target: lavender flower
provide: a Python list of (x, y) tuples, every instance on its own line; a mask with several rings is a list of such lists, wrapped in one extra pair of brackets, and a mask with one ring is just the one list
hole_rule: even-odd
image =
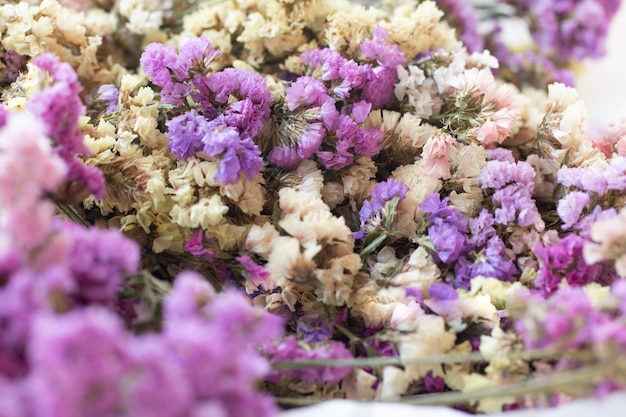
[(393, 179), (389, 179), (378, 184), (371, 193), (371, 199), (364, 201), (363, 205), (359, 213), (361, 226), (360, 231), (354, 234), (355, 239), (361, 238), (375, 230), (382, 230), (391, 231), (396, 218), (395, 213), (397, 206), (405, 196), (408, 191), (408, 187), (399, 181)]
[(436, 2), (439, 8), (444, 12), (444, 16), (450, 23), (460, 33), (460, 37), (467, 48), (469, 52), (481, 52), (484, 47), (484, 41), (478, 32), (479, 22), (473, 7), (471, 3), (464, 0), (437, 0)]
[(560, 200), (557, 204), (557, 212), (559, 216), (564, 223), (562, 227), (565, 230), (572, 228), (579, 220), (584, 210), (590, 204), (590, 198), (587, 193), (579, 191), (575, 191), (569, 193)]
[(374, 31), (372, 39), (367, 39), (362, 42), (361, 47), (361, 52), (365, 58), (376, 61), (379, 67), (374, 67), (364, 83), (363, 88), (362, 98), (372, 104), (374, 108), (390, 105), (394, 100), (393, 87), (398, 80), (397, 66), (406, 66), (407, 62), (407, 58), (397, 45), (386, 43), (385, 38), (389, 36), (387, 31), (381, 27), (377, 27)]
[(209, 238), (205, 237), (203, 230), (198, 230), (188, 239), (185, 246), (185, 250), (193, 255), (201, 257), (210, 262), (213, 262), (214, 258), (214, 254), (213, 251), (205, 247), (205, 244), (211, 244), (212, 242)]
[(75, 297), (79, 302), (89, 304), (101, 303), (113, 306), (117, 296), (117, 292), (121, 289), (124, 275), (136, 273), (139, 267), (140, 255), (139, 249), (135, 242), (128, 239), (116, 230), (87, 229), (71, 223), (65, 223), (61, 225), (62, 230), (69, 232), (72, 245), (67, 256), (70, 261), (69, 270), (77, 285)]
[(476, 248), (466, 256), (459, 258), (455, 266), (455, 273), (454, 282), (456, 287), (469, 290), (471, 279), (478, 276), (488, 277), (510, 282), (515, 280), (519, 273), (514, 263), (507, 255), (504, 243), (497, 235), (488, 240), (483, 248)]
[(274, 128), (261, 135), (260, 141), (269, 153), (267, 158), (270, 163), (279, 167), (291, 167), (304, 160), (309, 158), (319, 149), (322, 142), (330, 130), (335, 127), (339, 114), (336, 108), (334, 100), (327, 94), (327, 90), (321, 81), (308, 77), (302, 76), (295, 81), (286, 89), (285, 106), (276, 108), (272, 119)]
[(94, 167), (85, 165), (78, 159), (77, 155), (91, 155), (90, 151), (83, 143), (83, 133), (79, 130), (78, 118), (85, 113), (85, 109), (78, 94), (83, 90), (77, 75), (69, 64), (61, 62), (52, 52), (37, 56), (33, 61), (35, 65), (49, 73), (54, 82), (52, 86), (35, 93), (27, 105), (28, 110), (41, 118), (45, 127), (46, 134), (56, 142), (55, 150), (68, 165), (68, 181), (82, 183), (93, 194), (98, 198), (103, 198), (105, 191), (104, 178), (100, 170)]
[(527, 301), (533, 305), (532, 309), (528, 309), (524, 318), (515, 323), (515, 330), (521, 334), (525, 347), (529, 349), (548, 349), (552, 348), (569, 349), (575, 349), (593, 341), (592, 334), (593, 327), (603, 320), (603, 313), (594, 308), (588, 296), (582, 288), (574, 287), (564, 287), (557, 290), (549, 299), (543, 300), (538, 297)]
[(535, 286), (541, 289), (542, 293), (547, 295), (555, 292), (563, 279), (572, 286), (582, 286), (595, 281), (599, 278), (601, 269), (599, 264), (589, 265), (585, 262), (583, 255), (583, 247), (586, 240), (575, 234), (569, 234), (560, 240), (558, 244), (537, 244), (534, 251), (541, 265), (537, 279), (535, 281)]
[(544, 224), (532, 195), (534, 191), (534, 182), (535, 172), (533, 167), (526, 162), (522, 161), (515, 162), (504, 155), (497, 154), (496, 159), (490, 159), (477, 177), (483, 187), (495, 189), (491, 199), (496, 207), (494, 214), (496, 223), (503, 224), (508, 224), (512, 222), (517, 222), (519, 226), (533, 226), (538, 230), (543, 230)]
[(187, 159), (203, 149), (204, 145), (202, 140), (209, 129), (207, 120), (192, 109), (184, 114), (176, 117), (166, 122), (168, 129), (167, 135), (170, 140), (169, 146), (173, 155), (181, 159)]
[[(332, 340), (310, 345), (299, 343), (295, 336), (289, 336), (280, 343), (276, 345), (270, 346), (266, 349), (266, 353), (274, 364), (287, 361), (322, 359), (352, 359), (351, 353), (346, 349), (342, 343)], [(350, 372), (350, 368), (342, 367), (332, 367), (300, 368), (295, 370), (283, 371), (274, 371), (266, 378), (270, 381), (277, 383), (281, 376), (285, 375), (306, 383), (321, 382), (340, 382)]]
[(462, 213), (458, 210), (448, 206), (449, 197), (447, 197), (442, 201), (439, 194), (435, 193), (428, 196), (419, 206), (421, 210), (428, 214), (427, 219), (430, 223), (428, 230), (428, 236), (430, 241), (436, 250), (436, 255), (438, 259), (447, 264), (454, 262), (462, 253), (465, 249), (465, 241), (468, 230), (468, 224)]
[(106, 114), (110, 114), (116, 112), (118, 108), (119, 91), (115, 85), (111, 84), (104, 84), (100, 86), (97, 92), (97, 98), (106, 104), (106, 108), (105, 110)]
[(204, 147), (203, 152), (208, 155), (220, 159), (220, 165), (216, 173), (214, 178), (218, 181), (224, 184), (229, 184), (237, 182), (241, 173), (243, 173), (247, 179), (251, 179), (258, 174), (264, 165), (261, 153), (256, 144), (249, 138), (242, 139), (236, 128), (225, 125), (214, 123), (203, 138)]

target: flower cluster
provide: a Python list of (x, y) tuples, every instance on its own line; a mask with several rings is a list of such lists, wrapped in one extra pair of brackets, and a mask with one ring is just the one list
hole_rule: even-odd
[[(481, 398), (481, 389), (504, 390), (548, 373), (588, 371), (623, 362), (626, 264), (626, 121), (617, 122), (600, 137), (591, 138), (585, 126), (586, 110), (574, 89), (561, 83), (574, 60), (598, 56), (617, 2), (589, 0), (553, 4), (518, 0), (495, 2), (476, 10), (470, 3), (452, 0), (387, 2), (368, 8), (342, 0), (184, 2), (180, 1), (120, 0), (113, 2), (46, 0), (0, 6), (0, 164), (0, 392), (0, 415), (272, 416), (277, 402), (337, 398), (372, 400), (471, 393), (465, 411), (492, 412), (543, 404), (540, 396)], [(502, 42), (505, 19), (523, 16), (538, 47), (516, 53)], [(591, 390), (626, 389), (623, 379), (598, 373)]]

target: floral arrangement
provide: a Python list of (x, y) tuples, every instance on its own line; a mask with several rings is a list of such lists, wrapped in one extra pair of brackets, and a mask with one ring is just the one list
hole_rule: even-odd
[[(558, 404), (577, 397), (623, 389), (626, 340), (626, 121), (620, 121), (595, 138), (586, 131), (586, 109), (572, 85), (576, 61), (601, 56), (609, 22), (620, 6), (617, 0), (568, 1), (506, 0), (474, 4), (458, 1), (385, 1), (370, 7), (339, 0), (168, 0), (44, 0), (0, 5), (0, 374), (0, 416), (272, 416), (283, 406), (303, 405), (334, 398), (451, 405), (469, 412), (490, 412)], [(503, 34), (508, 21), (524, 23), (530, 43), (511, 45)]]

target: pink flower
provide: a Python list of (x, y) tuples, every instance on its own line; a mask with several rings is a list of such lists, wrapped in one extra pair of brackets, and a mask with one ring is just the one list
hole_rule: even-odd
[(451, 154), (455, 140), (452, 136), (441, 134), (429, 138), (424, 147), (422, 154), (423, 162), (421, 167), (428, 174), (436, 178), (449, 179), (451, 176), (449, 163)]
[(495, 122), (492, 121), (491, 118), (487, 118), (484, 124), (478, 128), (477, 139), (481, 142), (486, 145), (494, 143), (498, 143), (498, 128)]
[(587, 264), (592, 264), (604, 260), (615, 260), (615, 265), (616, 271), (621, 277), (626, 277), (626, 211), (622, 210), (619, 216), (603, 220), (597, 221), (591, 228), (591, 237), (596, 243), (589, 242), (584, 245), (583, 252), (584, 259)]

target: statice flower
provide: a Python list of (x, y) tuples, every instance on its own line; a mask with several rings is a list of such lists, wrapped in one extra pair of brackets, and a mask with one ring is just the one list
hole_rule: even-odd
[(208, 121), (203, 116), (199, 115), (194, 108), (184, 114), (177, 116), (166, 122), (168, 129), (168, 136), (170, 139), (170, 149), (173, 155), (181, 159), (187, 159), (203, 149), (204, 145), (202, 140), (209, 129)]
[(360, 101), (348, 107), (349, 114), (340, 114), (335, 127), (335, 132), (336, 138), (333, 145), (327, 141), (327, 146), (323, 146), (322, 149), (330, 148), (330, 150), (322, 150), (315, 152), (327, 169), (338, 170), (352, 164), (356, 155), (360, 155), (368, 157), (372, 157), (379, 153), (382, 148), (382, 140), (385, 133), (373, 127), (367, 129), (360, 126), (358, 124), (364, 122), (371, 109), (371, 104), (365, 101)]
[(538, 230), (542, 230), (545, 226), (532, 196), (535, 186), (533, 180), (535, 173), (534, 169), (529, 163), (522, 161), (515, 162), (509, 159), (502, 160), (498, 159), (490, 159), (478, 175), (478, 179), (483, 187), (494, 189), (492, 200), (496, 208), (494, 213), (496, 223), (505, 225), (515, 221), (520, 227), (533, 226)]
[(119, 90), (115, 85), (111, 84), (104, 84), (100, 86), (97, 92), (97, 99), (101, 101), (106, 105), (105, 111), (108, 115), (117, 111), (119, 106)]
[(525, 311), (524, 317), (515, 322), (515, 329), (522, 337), (525, 347), (529, 349), (575, 349), (591, 343), (593, 339), (592, 335), (594, 326), (604, 321), (604, 315), (594, 307), (584, 290), (579, 287), (562, 287), (546, 300), (538, 296), (528, 298), (527, 303), (532, 306)]
[(213, 262), (214, 258), (214, 252), (205, 246), (212, 243), (211, 239), (207, 238), (204, 234), (203, 230), (198, 230), (188, 239), (185, 245), (185, 250), (192, 254), (196, 256), (201, 257), (210, 262)]
[[(316, 343), (309, 344), (300, 342), (292, 335), (284, 339), (281, 343), (267, 347), (265, 353), (275, 365), (286, 361), (336, 359), (351, 359), (353, 357), (349, 350), (340, 342), (332, 340)], [(305, 367), (293, 370), (275, 371), (269, 374), (266, 379), (273, 382), (278, 382), (282, 376), (287, 376), (307, 383), (320, 382), (340, 382), (350, 372), (350, 368), (344, 367), (335, 367), (327, 366), (325, 367)]]
[(590, 203), (590, 198), (587, 193), (579, 191), (573, 191), (564, 196), (557, 204), (557, 212), (559, 216), (564, 223), (562, 227), (565, 230), (572, 228), (579, 220), (584, 210)]
[(531, 17), (531, 32), (541, 51), (548, 56), (554, 56), (558, 62), (566, 62), (572, 59), (580, 60), (592, 57), (601, 57), (604, 53), (604, 47), (609, 25), (619, 6), (619, 0), (609, 0), (605, 1), (591, 0), (559, 2), (547, 2), (539, 0), (513, 0), (509, 2), (515, 5), (521, 13)]
[(615, 267), (618, 274), (623, 277), (626, 276), (626, 209), (622, 209), (618, 215), (599, 220), (591, 225), (590, 236), (593, 242), (587, 242), (584, 247), (583, 255), (586, 262), (592, 264), (604, 260), (610, 260), (615, 261)]
[(135, 242), (128, 239), (116, 230), (101, 230), (93, 228), (89, 229), (67, 222), (60, 225), (59, 229), (63, 232), (67, 232), (72, 243), (68, 253), (69, 267), (69, 272), (76, 282), (77, 288), (74, 296), (79, 303), (90, 304), (100, 303), (113, 306), (117, 298), (117, 291), (121, 290), (124, 276), (138, 272), (140, 260), (140, 251)]
[(119, 319), (106, 310), (91, 308), (72, 312), (62, 315), (45, 315), (38, 318), (35, 322), (31, 337), (29, 352), (29, 361), (33, 370), (29, 377), (29, 382), (36, 393), (30, 401), (35, 415), (46, 416), (60, 415), (71, 416), (94, 415), (111, 415), (121, 405), (122, 397), (120, 385), (132, 364), (127, 349), (130, 339)]
[(466, 236), (468, 232), (468, 225), (467, 221), (460, 210), (448, 206), (449, 196), (441, 200), (439, 193), (428, 195), (423, 203), (419, 205), (419, 208), (428, 214), (427, 219), (430, 224), (428, 228), (428, 237), (435, 249), (437, 258), (446, 264), (450, 264), (456, 260), (462, 254), (465, 249)]
[(389, 179), (378, 184), (372, 192), (371, 199), (364, 201), (362, 208), (359, 212), (359, 216), (361, 225), (360, 230), (354, 234), (354, 238), (362, 238), (367, 234), (375, 230), (382, 230), (391, 231), (396, 218), (395, 212), (398, 205), (408, 192), (408, 187), (399, 181), (393, 179)]
[(61, 61), (52, 52), (37, 56), (33, 61), (36, 66), (49, 73), (53, 84), (40, 91), (36, 92), (26, 106), (29, 111), (41, 118), (44, 125), (46, 134), (55, 142), (55, 151), (65, 162), (68, 168), (67, 181), (81, 183), (93, 194), (98, 198), (103, 198), (105, 191), (105, 182), (101, 171), (95, 167), (85, 165), (78, 159), (78, 155), (88, 156), (92, 154), (83, 142), (84, 136), (79, 127), (79, 117), (85, 114), (85, 108), (81, 101), (79, 94), (82, 90), (77, 75), (69, 64)]
[(389, 35), (386, 30), (379, 26), (374, 31), (371, 39), (367, 39), (362, 42), (360, 49), (364, 58), (375, 61), (378, 65), (374, 67), (370, 75), (363, 85), (362, 99), (372, 104), (374, 108), (391, 105), (394, 97), (393, 88), (398, 79), (398, 75), (397, 68), (406, 66), (407, 62), (407, 58), (397, 45), (388, 43), (385, 40)]
[(193, 83), (201, 82), (208, 71), (208, 64), (220, 55), (219, 51), (212, 48), (210, 40), (205, 37), (192, 38), (183, 38), (179, 43), (178, 53), (173, 45), (164, 46), (158, 43), (152, 43), (146, 46), (140, 60), (144, 72), (149, 75), (152, 82), (161, 88), (161, 100), (166, 103), (178, 106), (184, 103), (185, 98), (191, 91)]
[[(238, 129), (243, 139), (252, 138), (260, 131), (270, 114), (270, 105), (274, 101), (269, 91), (264, 78), (260, 75), (248, 70), (236, 68), (227, 68), (222, 71), (213, 74), (208, 77), (201, 79), (202, 84), (196, 84), (203, 86), (196, 92), (192, 92), (191, 97), (202, 106), (205, 117), (211, 118), (214, 113), (220, 114), (224, 124)], [(211, 101), (207, 103), (207, 97), (212, 97)]]
[[(518, 277), (519, 273), (514, 263), (507, 254), (506, 248), (501, 238), (495, 235), (489, 239), (483, 247), (477, 247), (465, 256), (460, 257), (455, 265), (455, 274), (453, 280), (455, 287), (469, 290), (471, 286), (471, 280), (478, 276), (492, 278), (496, 278), (502, 281), (513, 281)], [(468, 239), (469, 243), (472, 239)]]
[(269, 277), (269, 273), (265, 267), (256, 263), (249, 255), (245, 254), (234, 258), (242, 265), (245, 275), (253, 284), (257, 286), (261, 286), (267, 282)]
[(0, 251), (7, 253), (11, 248), (16, 250), (25, 255), (43, 243), (50, 231), (52, 214), (54, 209), (50, 203), (42, 203), (43, 197), (48, 193), (54, 193), (65, 179), (68, 171), (63, 159), (54, 150), (45, 134), (45, 128), (40, 119), (27, 112), (20, 113), (7, 113), (7, 122), (0, 130), (0, 163), (3, 168), (0, 178), (0, 202), (3, 220), (0, 226), (0, 233), (3, 237)]
[(539, 274), (535, 281), (535, 286), (541, 290), (544, 295), (548, 295), (556, 292), (563, 279), (571, 286), (583, 286), (595, 281), (600, 277), (600, 273), (603, 272), (599, 264), (587, 264), (583, 256), (583, 250), (586, 240), (576, 234), (572, 233), (559, 240), (557, 244), (546, 244), (538, 243), (534, 249), (535, 254), (540, 263)]
[(438, 7), (444, 11), (444, 16), (450, 23), (454, 27), (458, 30), (461, 39), (469, 52), (482, 51), (484, 47), (484, 40), (478, 31), (479, 26), (479, 22), (473, 7), (471, 3), (464, 0), (436, 0)]
[(272, 118), (273, 124), (276, 128), (261, 134), (261, 142), (269, 153), (267, 158), (270, 163), (279, 167), (289, 167), (311, 157), (320, 147), (323, 140), (335, 126), (339, 116), (334, 99), (330, 97), (324, 84), (320, 80), (302, 75), (286, 89), (286, 94), (283, 106), (275, 108)]
[(227, 68), (214, 74), (208, 66), (220, 53), (211, 48), (211, 43), (205, 36), (193, 39), (184, 38), (180, 41), (178, 52), (171, 46), (167, 47), (156, 43), (150, 44), (142, 55), (141, 61), (145, 71), (151, 76), (152, 82), (161, 87), (161, 101), (178, 106), (183, 105), (188, 96), (199, 105), (202, 115), (195, 108), (166, 122), (171, 151), (177, 158), (186, 159), (201, 152), (220, 161), (220, 167), (214, 178), (224, 184), (230, 184), (238, 181), (242, 172), (248, 180), (257, 175), (264, 165), (259, 148), (252, 139), (259, 133), (270, 114), (270, 106), (273, 100), (263, 77), (251, 71), (238, 68)]
[(451, 178), (450, 167), (450, 161), (452, 152), (457, 141), (451, 135), (442, 133), (429, 138), (424, 147), (422, 153), (423, 162), (421, 166), (424, 171), (435, 178), (449, 179)]
[(257, 175), (263, 167), (264, 163), (259, 149), (255, 143), (250, 138), (242, 139), (239, 132), (233, 127), (213, 124), (203, 138), (203, 152), (208, 155), (220, 159), (220, 165), (214, 177), (216, 180), (224, 184), (229, 184), (237, 182), (240, 177), (240, 173), (243, 173), (248, 180)]

